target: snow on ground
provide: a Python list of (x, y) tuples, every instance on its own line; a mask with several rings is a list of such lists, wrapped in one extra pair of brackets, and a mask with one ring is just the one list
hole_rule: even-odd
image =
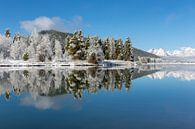
[(31, 67), (38, 66), (55, 67), (68, 66), (72, 67), (77, 66), (96, 66), (111, 67), (116, 66), (125, 67), (123, 66), (127, 67), (131, 67), (136, 66), (136, 64), (129, 61), (113, 60), (106, 60), (98, 64), (95, 64), (89, 63), (86, 61), (82, 61), (80, 60), (76, 61), (60, 62), (32, 62), (20, 60), (1, 60), (0, 63), (0, 67)]

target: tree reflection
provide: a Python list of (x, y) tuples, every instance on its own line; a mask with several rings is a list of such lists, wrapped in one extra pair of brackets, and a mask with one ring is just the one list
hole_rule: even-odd
[(36, 69), (20, 70), (8, 71), (0, 72), (1, 94), (4, 94), (6, 99), (9, 100), (11, 95), (10, 92), (14, 92), (15, 97), (25, 92), (30, 93), (33, 98), (39, 96), (55, 96), (60, 95), (71, 94), (76, 99), (82, 99), (84, 92), (90, 93), (91, 94), (96, 93), (104, 89), (105, 90), (110, 91), (126, 89), (128, 92), (132, 86), (132, 80), (135, 73), (134, 69), (110, 69), (112, 70), (97, 68), (89, 68), (84, 70), (62, 69), (55, 70), (47, 69)]

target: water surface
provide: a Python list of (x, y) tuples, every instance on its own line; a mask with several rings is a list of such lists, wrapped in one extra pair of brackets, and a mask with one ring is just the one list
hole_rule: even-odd
[(152, 129), (195, 129), (195, 66), (146, 66), (137, 69), (99, 68), (62, 68), (58, 69), (50, 68), (22, 68), (16, 69), (6, 68), (0, 68), (0, 91), (1, 95), (0, 100), (0, 128), (5, 129), (11, 129), (15, 128), (22, 129), (40, 129), (44, 128), (51, 129), (57, 128), (62, 129), (66, 128), (69, 129), (97, 129), (102, 128), (119, 129), (128, 128), (141, 129), (145, 128)]

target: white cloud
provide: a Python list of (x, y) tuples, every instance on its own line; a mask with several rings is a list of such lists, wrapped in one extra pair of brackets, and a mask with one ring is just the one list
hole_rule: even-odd
[(78, 110), (82, 109), (82, 101), (77, 101), (72, 99), (75, 99), (71, 96), (73, 95), (68, 94), (67, 95), (57, 96), (50, 97), (46, 96), (37, 96), (34, 98), (31, 96), (30, 95), (22, 97), (20, 101), (21, 105), (27, 106), (31, 106), (36, 108), (37, 109), (45, 110), (49, 109), (53, 109), (56, 110), (64, 108), (74, 110)]
[(45, 30), (56, 29), (54, 30), (65, 31), (72, 32), (79, 29), (83, 29), (86, 26), (87, 28), (87, 24), (85, 25), (83, 21), (83, 20), (82, 16), (76, 16), (69, 20), (63, 19), (59, 17), (54, 17), (50, 18), (45, 16), (42, 16), (37, 18), (33, 20), (31, 20), (21, 21), (20, 23), (20, 27), (26, 31), (29, 32), (31, 32), (35, 30), (38, 31)]

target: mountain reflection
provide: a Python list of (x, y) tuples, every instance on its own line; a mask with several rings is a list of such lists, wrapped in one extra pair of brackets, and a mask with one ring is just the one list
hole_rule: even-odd
[(184, 66), (182, 65), (172, 66), (174, 65), (171, 65), (167, 66), (161, 66), (161, 70), (152, 74), (148, 75), (149, 78), (155, 79), (159, 79), (170, 78), (170, 77), (175, 78), (180, 80), (184, 80), (189, 81), (195, 80), (195, 66), (193, 65), (189, 65), (185, 66), (184, 64)]

